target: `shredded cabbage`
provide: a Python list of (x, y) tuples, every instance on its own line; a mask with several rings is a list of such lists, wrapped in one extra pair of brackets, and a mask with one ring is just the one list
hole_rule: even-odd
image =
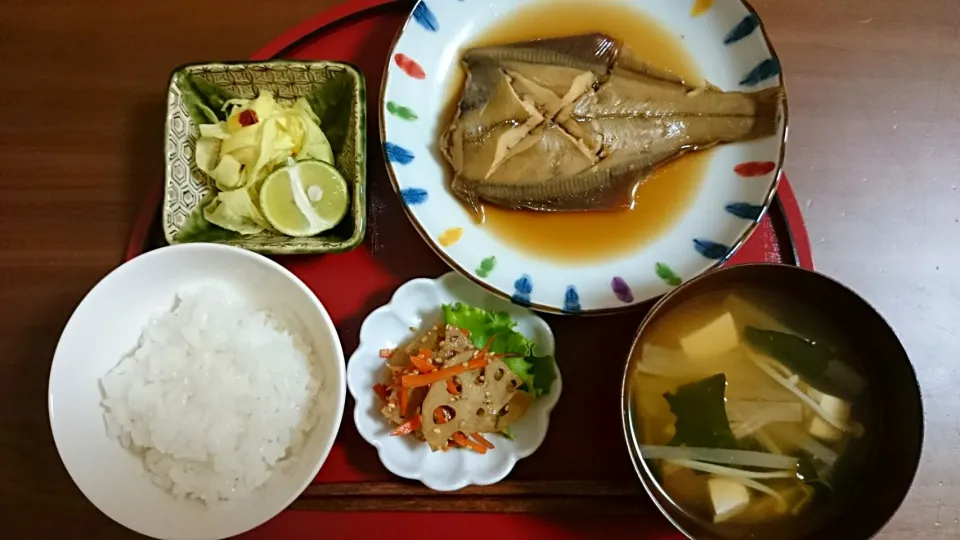
[[(258, 206), (260, 200), (255, 196), (266, 177), (289, 159), (302, 160), (319, 160), (334, 165), (333, 151), (320, 126), (320, 120), (305, 99), (300, 98), (289, 108), (276, 101), (272, 92), (263, 91), (254, 99), (229, 99), (221, 109), (228, 114), (226, 120), (199, 126), (200, 137), (197, 142), (194, 153), (197, 167), (211, 178), (220, 192), (215, 200), (204, 209), (204, 217), (213, 224), (243, 234), (256, 234), (270, 228)], [(203, 114), (210, 116), (213, 112), (206, 109)]]

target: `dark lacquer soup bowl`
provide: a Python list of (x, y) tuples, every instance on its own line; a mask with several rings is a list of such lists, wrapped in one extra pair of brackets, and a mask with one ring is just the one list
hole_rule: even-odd
[(895, 513), (910, 488), (920, 460), (923, 434), (921, 391), (905, 349), (881, 315), (856, 293), (824, 275), (794, 267), (770, 264), (750, 264), (713, 271), (690, 281), (658, 301), (640, 326), (625, 371), (622, 390), (622, 418), (627, 445), (639, 479), (661, 512), (687, 537), (698, 539), (867, 539), (875, 535)]

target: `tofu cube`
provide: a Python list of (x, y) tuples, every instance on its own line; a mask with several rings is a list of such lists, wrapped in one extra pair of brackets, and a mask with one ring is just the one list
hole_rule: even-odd
[(745, 509), (750, 501), (750, 495), (748, 490), (743, 484), (727, 478), (719, 477), (713, 477), (708, 482), (708, 489), (714, 513), (714, 523), (721, 523), (735, 516)]
[(680, 340), (682, 350), (692, 359), (700, 359), (713, 357), (735, 350), (740, 344), (740, 337), (736, 323), (731, 313), (727, 312)]
[[(817, 392), (820, 395), (818, 401), (821, 407), (833, 418), (845, 424), (849, 419), (851, 414), (851, 404), (834, 396)], [(831, 442), (839, 440), (844, 433), (825, 420), (820, 415), (816, 414), (811, 419), (808, 429), (809, 434), (819, 439)]]

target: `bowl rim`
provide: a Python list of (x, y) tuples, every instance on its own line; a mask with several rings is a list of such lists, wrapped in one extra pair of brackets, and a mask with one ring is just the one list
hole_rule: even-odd
[(264, 520), (246, 529), (229, 532), (228, 536), (242, 534), (272, 519), (295, 501), (316, 477), (320, 469), (329, 457), (341, 428), (346, 399), (347, 388), (345, 358), (338, 330), (327, 310), (320, 300), (304, 282), (289, 270), (270, 258), (249, 250), (224, 244), (198, 242), (165, 246), (142, 254), (127, 261), (113, 269), (98, 281), (84, 296), (74, 309), (63, 328), (52, 358), (47, 387), (47, 404), (49, 424), (58, 456), (74, 484), (97, 509), (112, 520), (135, 532), (147, 534), (132, 527), (126, 521), (120, 521), (110, 512), (96, 504), (87, 494), (88, 488), (77, 481), (71, 468), (63, 458), (62, 448), (68, 443), (58, 437), (54, 415), (54, 372), (66, 361), (62, 359), (63, 337), (76, 320), (81, 309), (97, 291), (106, 289), (108, 281), (123, 273), (136, 271), (130, 269), (146, 264), (175, 252), (203, 251), (226, 252), (253, 260), (284, 277), (299, 289), (322, 318), (331, 335), (331, 344), (336, 354), (334, 370), (338, 379), (335, 388), (329, 386), (327, 391), (335, 392), (336, 406), (330, 413), (332, 417), (329, 434), (308, 474), (288, 499), (278, 506), (277, 510)]
[[(172, 69), (167, 79), (166, 92), (167, 99), (164, 114), (164, 138), (169, 140), (171, 113), (170, 93), (177, 84), (177, 76), (186, 70), (222, 66), (237, 66), (247, 68), (262, 66), (268, 71), (279, 65), (291, 65), (313, 67), (335, 66), (341, 68), (352, 77), (355, 83), (352, 93), (356, 101), (353, 112), (356, 117), (357, 127), (355, 137), (355, 181), (348, 214), (354, 222), (354, 233), (334, 247), (315, 246), (304, 249), (291, 249), (290, 244), (318, 238), (317, 236), (300, 238), (279, 234), (273, 236), (287, 239), (280, 243), (260, 248), (248, 247), (241, 248), (263, 254), (290, 255), (333, 253), (349, 251), (358, 247), (366, 236), (367, 221), (366, 194), (368, 153), (367, 148), (367, 123), (368, 111), (366, 79), (361, 69), (353, 63), (339, 60), (304, 60), (277, 58), (278, 59), (249, 60), (207, 61), (183, 63)], [(170, 221), (167, 210), (171, 203), (170, 187), (172, 183), (172, 161), (164, 143), (164, 163), (163, 194), (160, 204), (160, 225), (169, 246), (195, 242), (181, 242), (173, 238)], [(241, 247), (220, 241), (213, 241), (208, 243)], [(327, 241), (331, 245), (336, 243)]]
[[(770, 37), (765, 24), (749, 0), (738, 0), (758, 23), (757, 28), (761, 33), (772, 58), (781, 66), (780, 83), (783, 93), (783, 135), (780, 141), (780, 151), (772, 183), (764, 200), (761, 211), (755, 220), (751, 222), (730, 248), (725, 256), (717, 260), (688, 281), (716, 270), (733, 257), (759, 227), (776, 196), (783, 174), (790, 123), (788, 91), (786, 79), (779, 56)], [(458, 263), (437, 244), (414, 215), (411, 208), (401, 200), (401, 205), (409, 221), (425, 243), (450, 267), (490, 293), (509, 301), (512, 295), (488, 284)], [(401, 188), (394, 169), (387, 153), (386, 121), (388, 116), (386, 108), (386, 91), (389, 80), (390, 62), (386, 61), (383, 69), (379, 97), (378, 115), (381, 149), (388, 177), (397, 197), (401, 198)], [(526, 303), (525, 307), (544, 313), (576, 317), (609, 315), (637, 310), (659, 299), (655, 296), (646, 300), (615, 307), (588, 309), (576, 312), (565, 311), (561, 308), (534, 302)], [(407, 19), (397, 32), (389, 48), (388, 59), (394, 55), (400, 39), (414, 21), (414, 11)]]
[[(653, 474), (634, 443), (635, 438), (630, 427), (631, 412), (631, 399), (629, 386), (634, 366), (635, 354), (644, 332), (654, 319), (658, 318), (662, 309), (675, 297), (705, 280), (716, 279), (717, 275), (761, 267), (774, 271), (807, 274), (844, 290), (872, 311), (878, 321), (886, 325), (895, 338), (911, 375), (918, 408), (917, 426), (919, 430), (918, 451), (917, 458), (909, 470), (910, 486), (916, 481), (916, 476), (921, 462), (925, 431), (922, 391), (916, 371), (900, 338), (893, 327), (875, 306), (854, 290), (836, 279), (819, 271), (796, 266), (777, 263), (758, 262), (729, 266), (716, 270), (705, 272), (685, 282), (659, 299), (650, 309), (641, 322), (634, 336), (625, 364), (624, 372), (621, 381), (621, 425), (627, 450), (635, 473), (649, 498), (676, 530), (691, 540), (698, 540), (678, 523), (653, 491), (654, 488), (662, 490), (658, 482), (647, 482), (646, 477)], [(876, 536), (893, 518), (900, 511), (910, 489), (901, 494), (894, 510), (878, 526), (870, 538)]]

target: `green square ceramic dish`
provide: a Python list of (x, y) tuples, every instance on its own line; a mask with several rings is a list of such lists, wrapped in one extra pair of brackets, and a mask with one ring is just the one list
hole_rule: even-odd
[[(266, 254), (310, 254), (348, 251), (362, 242), (366, 226), (365, 186), (366, 182), (366, 91), (363, 76), (353, 65), (337, 62), (270, 61), (246, 63), (211, 63), (187, 65), (176, 69), (171, 76), (168, 93), (165, 129), (165, 188), (162, 217), (162, 224), (166, 240), (171, 244), (194, 242), (216, 242), (235, 246)], [(333, 229), (313, 237), (296, 238), (269, 232), (245, 236), (214, 226), (203, 219), (202, 208), (215, 194), (211, 181), (196, 165), (193, 155), (201, 123), (209, 123), (197, 105), (202, 104), (217, 112), (224, 100), (236, 97), (249, 99), (256, 97), (262, 89), (272, 91), (279, 102), (289, 105), (304, 96), (321, 120), (321, 125), (334, 151), (336, 165), (351, 188), (351, 204), (347, 217)]]

